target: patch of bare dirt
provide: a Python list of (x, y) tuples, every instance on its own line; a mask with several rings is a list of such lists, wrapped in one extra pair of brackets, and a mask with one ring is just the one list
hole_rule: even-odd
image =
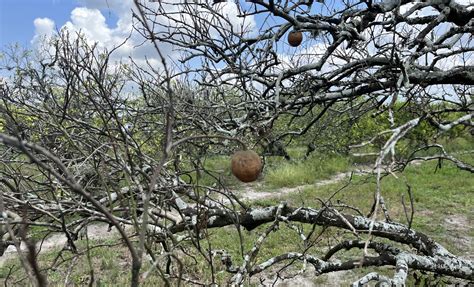
[(356, 281), (357, 279), (353, 272), (351, 271), (339, 271), (337, 272), (332, 272), (324, 275), (323, 274), (321, 279), (325, 279), (325, 281), (324, 286), (329, 287), (349, 286), (352, 282)]
[(416, 215), (419, 216), (428, 217), (434, 214), (434, 211), (426, 209), (427, 210), (424, 210), (416, 211)]
[(456, 214), (452, 215), (448, 215), (444, 220), (444, 224), (447, 230), (458, 231), (467, 231), (472, 227), (471, 223), (468, 218), (464, 215), (460, 214)]
[[(313, 273), (315, 271), (309, 269), (302, 273), (298, 274), (294, 276), (290, 276), (286, 279), (277, 278), (271, 277), (275, 274), (271, 272), (265, 272), (259, 275), (254, 278), (252, 278), (252, 282), (257, 284), (260, 286), (271, 287), (269, 286), (282, 287), (291, 287), (295, 286), (310, 287), (320, 286), (331, 287), (348, 286), (357, 279), (353, 271), (344, 271), (332, 272), (327, 274), (323, 274), (318, 276)], [(282, 273), (283, 277), (286, 275)]]
[[(55, 234), (48, 237), (42, 241), (36, 243), (36, 250), (39, 250), (39, 253), (44, 253), (51, 250), (65, 247), (67, 243), (67, 237), (63, 234)], [(96, 240), (100, 239), (118, 237), (119, 235), (118, 231), (114, 228), (109, 231), (108, 224), (92, 224), (87, 227), (87, 237), (92, 240)], [(15, 246), (11, 245), (5, 250), (5, 253), (0, 258), (0, 269), (4, 265), (6, 261), (10, 259), (17, 258), (18, 254)], [(26, 252), (27, 248), (25, 243), (23, 241), (20, 246), (21, 252)], [(85, 234), (82, 234), (83, 238), (86, 239)]]
[(338, 173), (328, 179), (315, 182), (314, 184), (310, 184), (302, 185), (295, 187), (291, 188), (283, 187), (270, 192), (260, 191), (256, 191), (256, 187), (260, 185), (246, 185), (243, 191), (237, 192), (239, 198), (243, 200), (256, 200), (272, 198), (278, 198), (283, 197), (289, 194), (297, 193), (306, 188), (311, 187), (319, 187), (334, 184), (342, 181), (349, 178), (353, 174), (357, 175), (371, 173), (372, 169), (368, 167), (364, 167), (354, 171), (346, 172), (342, 173)]
[[(308, 270), (306, 272), (285, 280), (280, 279), (276, 280), (269, 277), (270, 274), (258, 276), (251, 280), (262, 286), (277, 286), (281, 287), (290, 286), (301, 286), (305, 287), (320, 286), (334, 287), (347, 285), (357, 279), (352, 271), (343, 271), (326, 274), (316, 277)], [(308, 187), (320, 187), (337, 183), (349, 179), (352, 174), (367, 174), (372, 172), (372, 167), (361, 167), (358, 170), (336, 174), (328, 179), (319, 181), (312, 184), (303, 185), (291, 188), (280, 188), (271, 192), (257, 191), (259, 184), (246, 184), (241, 192), (235, 192), (241, 200), (255, 200), (271, 198), (279, 198), (293, 193), (297, 193)], [(465, 258), (473, 260), (474, 256), (472, 252), (472, 239), (467, 235), (473, 223), (465, 215), (455, 214), (446, 217), (443, 224), (448, 231), (453, 233), (454, 240), (467, 250)], [(94, 224), (87, 227), (87, 232), (89, 239), (100, 239), (117, 237), (118, 233), (116, 229), (109, 231), (107, 224)], [(65, 236), (61, 234), (55, 234), (38, 243), (37, 248), (42, 253), (58, 248), (62, 248), (67, 244), (67, 240)], [(18, 256), (17, 252), (14, 246), (9, 246), (2, 257), (0, 257), (0, 269), (7, 260), (14, 258)], [(419, 215), (428, 216), (434, 212), (428, 210), (420, 211)], [(26, 246), (22, 243), (21, 248), (22, 252), (26, 250)], [(421, 162), (412, 162), (411, 164), (417, 165)]]
[[(360, 174), (371, 172), (369, 167), (363, 167), (358, 170), (344, 173), (339, 173), (328, 179), (319, 181), (312, 184), (304, 185), (292, 188), (283, 188), (270, 192), (255, 191), (255, 185), (245, 185), (243, 192), (237, 192), (238, 196), (243, 200), (255, 200), (269, 198), (275, 198), (282, 197), (288, 194), (296, 193), (307, 187), (322, 186), (333, 184), (350, 177), (351, 173)], [(40, 242), (38, 242), (36, 248), (41, 254), (57, 248), (63, 248), (67, 243), (67, 239), (65, 235), (61, 234), (55, 234)], [(93, 224), (88, 226), (87, 233), (89, 239), (98, 239), (109, 238), (118, 236), (118, 232), (114, 229), (109, 232), (107, 224)], [(0, 269), (7, 260), (18, 257), (18, 254), (15, 246), (11, 245), (6, 250), (4, 254), (0, 258)], [(298, 286), (314, 286), (309, 284), (310, 280), (300, 275), (298, 279), (286, 280), (289, 282), (297, 282), (292, 280), (298, 280)], [(26, 251), (26, 246), (23, 242), (20, 248), (21, 252)], [(286, 285), (278, 285), (281, 286), (288, 286)], [(279, 282), (283, 284), (287, 283)]]
[(474, 256), (472, 238), (468, 234), (471, 229), (472, 231), (472, 221), (466, 216), (462, 214), (453, 214), (445, 217), (443, 224), (446, 229), (450, 234), (451, 239), (454, 243), (460, 247), (459, 249), (465, 250), (463, 257), (470, 260), (474, 260)]

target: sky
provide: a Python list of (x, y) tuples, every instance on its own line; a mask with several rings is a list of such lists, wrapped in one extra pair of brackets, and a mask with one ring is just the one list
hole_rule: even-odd
[[(30, 46), (33, 38), (37, 29), (34, 24), (35, 19), (43, 19), (48, 18), (55, 22), (54, 28), (58, 29), (67, 22), (71, 20), (71, 12), (76, 8), (86, 6), (90, 1), (66, 0), (0, 0), (0, 47), (3, 48), (7, 45), (18, 43), (24, 46)], [(113, 10), (105, 7), (102, 11), (102, 15), (106, 18), (106, 23), (112, 27), (116, 26), (117, 16)], [(107, 0), (101, 0), (104, 2)]]
[[(51, 35), (63, 27), (67, 27), (69, 31), (75, 32), (80, 31), (92, 42), (99, 42), (101, 48), (110, 48), (120, 45), (130, 34), (132, 30), (132, 23), (131, 10), (133, 6), (133, 0), (0, 0), (0, 51), (5, 49), (9, 45), (17, 43), (25, 47), (34, 47), (42, 37)], [(126, 43), (122, 45), (114, 54), (117, 60), (130, 55), (139, 64), (145, 65), (147, 58), (153, 66), (160, 63), (156, 51), (150, 43), (143, 44), (143, 38), (135, 32)], [(284, 45), (285, 50), (280, 49), (282, 45), (278, 42), (278, 51), (284, 59), (292, 55), (294, 51), (299, 50), (304, 54), (312, 50), (325, 51), (324, 43), (312, 41), (307, 41), (300, 49), (292, 49)], [(222, 13), (227, 13), (229, 19), (234, 25), (243, 19), (235, 16), (236, 5), (233, 0), (229, 0), (225, 3), (218, 4)], [(339, 2), (334, 0), (329, 0), (325, 5), (315, 2), (313, 6), (316, 13), (324, 13), (324, 7), (337, 7)], [(263, 19), (257, 18), (265, 16), (259, 15), (246, 20), (253, 25), (253, 30), (258, 29)], [(169, 44), (163, 44), (162, 51), (165, 55), (174, 57), (176, 53)], [(474, 0), (455, 0), (462, 4), (474, 4)], [(240, 5), (247, 8), (250, 4), (240, 0)], [(284, 62), (293, 63), (289, 60)]]
[[(129, 31), (125, 31), (128, 26), (126, 25), (130, 16), (130, 10), (132, 6), (132, 0), (0, 0), (0, 49), (6, 48), (5, 46), (16, 42), (24, 46), (28, 46), (32, 44), (32, 40), (36, 34), (47, 33), (51, 32), (51, 28), (59, 29), (65, 25), (88, 30), (95, 30), (100, 29), (107, 34), (106, 37), (113, 36), (119, 36), (116, 34), (128, 34)], [(474, 0), (457, 0), (456, 2), (466, 5), (474, 5)], [(104, 18), (104, 26), (100, 22), (100, 17)], [(94, 12), (95, 9), (99, 9), (99, 14)]]
[[(131, 11), (134, 7), (133, 0), (0, 0), (0, 51), (6, 50), (8, 46), (18, 43), (23, 47), (32, 48), (39, 47), (40, 40), (53, 35), (58, 31), (65, 27), (73, 34), (80, 31), (92, 43), (98, 42), (100, 48), (106, 48), (110, 50), (115, 47), (120, 46), (113, 54), (114, 60), (122, 60), (130, 56), (139, 65), (146, 66), (147, 62), (154, 66), (159, 66), (161, 62), (151, 42), (144, 42), (142, 36), (133, 31), (132, 25), (133, 21)], [(220, 12), (225, 14), (233, 25), (237, 24), (243, 19), (236, 16), (236, 4), (232, 1), (219, 4)], [(171, 44), (161, 43), (160, 50), (166, 56), (177, 59), (178, 53), (172, 49)], [(158, 4), (147, 2), (150, 7)]]

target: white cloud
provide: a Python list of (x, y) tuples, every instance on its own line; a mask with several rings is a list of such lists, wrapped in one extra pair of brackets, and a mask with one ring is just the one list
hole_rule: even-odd
[(467, 6), (474, 5), (474, 0), (457, 0), (453, 1), (455, 2), (462, 5)]
[[(109, 49), (122, 45), (114, 53), (114, 59), (118, 60), (131, 56), (135, 62), (141, 65), (145, 65), (147, 59), (154, 65), (158, 65), (158, 54), (152, 44), (148, 41), (144, 41), (143, 37), (133, 29), (132, 11), (135, 7), (132, 0), (79, 0), (80, 7), (76, 7), (71, 11), (70, 20), (61, 26), (60, 29), (66, 29), (73, 34), (79, 32), (86, 36), (90, 43), (97, 42), (99, 47)], [(225, 29), (232, 28), (234, 32), (240, 32), (244, 29), (250, 32), (255, 26), (255, 22), (253, 17), (237, 17), (238, 8), (235, 3), (230, 2), (211, 6), (220, 14), (224, 16), (225, 21), (220, 21), (220, 25)], [(51, 19), (45, 18), (37, 18), (35, 21), (35, 35), (32, 42), (37, 42), (41, 37), (54, 35), (54, 23)], [(160, 42), (159, 46), (162, 53), (166, 56), (175, 59), (178, 57), (178, 52), (169, 44)], [(180, 0), (174, 0), (163, 9), (168, 12), (173, 12), (181, 11), (184, 6), (175, 4)], [(116, 23), (109, 26), (106, 20), (107, 13), (112, 13), (117, 19)], [(208, 13), (208, 16), (214, 17), (217, 14), (206, 12), (202, 5), (195, 5), (194, 7), (198, 13)], [(175, 13), (180, 20), (189, 23), (190, 19), (181, 13)], [(168, 23), (175, 29), (179, 29), (180, 24)], [(155, 20), (164, 23), (163, 21), (169, 22), (169, 19), (157, 18)], [(148, 3), (153, 10), (157, 3)]]
[(225, 28), (233, 28), (235, 32), (239, 33), (244, 32), (252, 33), (257, 31), (253, 31), (256, 26), (255, 19), (252, 17), (239, 17), (237, 12), (239, 8), (236, 3), (229, 1), (230, 2), (219, 3), (213, 7), (216, 11), (219, 14), (228, 21)]
[(109, 29), (106, 23), (106, 19), (99, 10), (95, 9), (91, 9), (83, 7), (79, 7), (74, 9), (71, 13), (71, 21), (69, 21), (62, 27), (67, 29), (72, 32), (82, 32), (87, 38), (89, 40), (93, 42), (98, 42), (106, 47), (110, 45), (113, 37), (113, 31)]
[(37, 18), (34, 20), (35, 34), (32, 40), (32, 43), (35, 43), (44, 37), (48, 37), (54, 34), (55, 30), (55, 25), (54, 21), (48, 18)]
[(121, 15), (128, 14), (132, 8), (133, 4), (133, 1), (128, 0), (106, 0), (108, 1), (102, 0), (81, 0), (77, 1), (84, 7), (87, 7), (91, 9), (106, 10), (110, 10), (117, 15)]
[[(63, 24), (58, 30), (64, 31), (67, 30), (74, 39), (77, 32), (83, 34), (90, 44), (97, 43), (99, 48), (111, 50), (116, 47), (120, 46), (112, 55), (114, 61), (127, 60), (127, 57), (132, 56), (136, 62), (142, 66), (146, 64), (146, 58), (153, 64), (158, 64), (157, 58), (158, 56), (153, 46), (150, 42), (146, 42), (137, 32), (133, 33), (132, 18), (131, 12), (133, 1), (129, 0), (125, 1), (111, 0), (106, 1), (100, 0), (83, 0), (79, 2), (84, 6), (75, 8), (71, 11), (70, 20)], [(40, 52), (48, 45), (42, 45), (41, 40), (46, 37), (50, 37), (55, 34), (54, 23), (51, 19), (45, 18), (38, 18), (34, 20), (35, 32), (32, 42)], [(117, 21), (113, 27), (109, 26), (103, 13), (112, 13), (117, 17)], [(165, 55), (170, 56), (171, 52), (169, 45), (162, 46)]]

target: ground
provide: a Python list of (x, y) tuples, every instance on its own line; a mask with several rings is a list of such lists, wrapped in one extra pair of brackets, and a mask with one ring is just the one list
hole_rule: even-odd
[[(455, 254), (472, 259), (474, 255), (472, 243), (474, 212), (471, 207), (474, 190), (474, 178), (466, 172), (459, 171), (455, 166), (446, 162), (440, 170), (435, 162), (413, 164), (402, 174), (395, 174), (384, 179), (383, 184), (383, 194), (389, 205), (389, 209), (393, 218), (405, 224), (406, 219), (401, 202), (402, 195), (406, 197), (406, 184), (411, 186), (415, 203), (415, 217), (413, 227), (428, 234)], [(286, 186), (282, 182), (269, 184), (267, 179), (278, 175), (279, 169), (284, 170), (288, 168), (281, 165), (276, 165), (254, 184), (241, 184), (231, 180), (230, 187), (244, 200), (259, 205), (273, 204), (284, 201), (292, 205), (319, 206), (318, 198), (326, 198), (351, 180), (350, 184), (333, 198), (333, 202), (343, 202), (360, 207), (363, 212), (367, 212), (370, 207), (366, 202), (371, 198), (375, 186), (374, 179), (370, 175), (370, 166), (341, 163), (330, 172), (314, 176), (313, 180), (306, 178), (302, 181), (292, 181)], [(108, 226), (97, 224), (88, 228), (88, 237), (96, 247), (91, 252), (95, 276), (102, 286), (121, 285), (127, 283), (130, 260), (124, 247), (116, 240), (117, 232), (108, 230)], [(80, 285), (87, 284), (90, 272), (86, 256), (70, 260), (74, 256), (66, 250), (58, 260), (58, 253), (66, 241), (62, 235), (52, 235), (42, 243), (40, 258), (40, 266), (49, 266), (55, 261), (55, 269), (48, 272), (48, 278), (52, 285)], [(292, 279), (274, 281), (273, 269), (261, 274), (250, 281), (250, 285), (271, 285), (275, 282), (277, 286), (337, 286), (346, 285), (366, 273), (368, 269), (334, 273), (315, 277), (309, 265), (304, 273), (298, 275), (301, 265), (285, 270), (282, 274)], [(296, 234), (282, 227), (280, 231), (271, 235), (260, 254), (259, 261), (282, 252), (293, 250), (298, 239)], [(0, 260), (0, 278), (4, 281), (8, 276), (10, 281), (22, 286), (25, 282), (13, 248), (11, 246)], [(214, 249), (226, 248), (238, 263), (240, 250), (235, 242), (236, 230), (231, 228), (210, 231), (210, 238)], [(244, 246), (247, 251), (262, 229), (258, 228), (254, 231), (244, 234)], [(206, 273), (204, 263), (200, 262), (188, 267), (190, 272), (195, 272), (197, 278)], [(336, 230), (330, 230), (324, 240), (333, 241), (346, 233)], [(225, 282), (226, 275), (222, 271), (217, 278)], [(159, 280), (150, 275), (149, 285)], [(393, 268), (385, 268), (383, 272), (391, 274)], [(353, 256), (360, 256), (362, 251), (354, 251)], [(85, 247), (85, 240), (79, 242), (79, 247)], [(226, 175), (225, 168), (219, 171)], [(284, 175), (280, 174), (280, 179), (284, 180)], [(299, 163), (290, 163), (297, 167)]]

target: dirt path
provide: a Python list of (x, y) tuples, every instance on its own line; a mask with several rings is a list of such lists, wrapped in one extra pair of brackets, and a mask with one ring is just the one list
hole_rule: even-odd
[[(280, 188), (271, 192), (259, 191), (255, 190), (256, 185), (246, 185), (243, 192), (236, 192), (241, 200), (255, 200), (269, 198), (278, 198), (292, 193), (296, 193), (305, 188), (313, 186), (314, 187), (318, 187), (333, 184), (341, 181), (347, 178), (349, 178), (352, 173), (357, 174), (365, 174), (371, 171), (367, 166), (354, 171), (341, 173), (336, 174), (329, 179), (318, 181), (312, 184), (303, 185), (291, 188)], [(51, 250), (64, 247), (67, 242), (66, 236), (62, 234), (55, 234), (38, 243), (36, 248), (41, 254)], [(98, 239), (109, 238), (118, 236), (118, 232), (114, 229), (109, 232), (107, 224), (90, 224), (87, 229), (89, 239)], [(8, 259), (17, 258), (17, 249), (12, 245), (6, 249), (4, 254), (0, 258), (0, 269)], [(25, 251), (27, 247), (22, 242), (20, 250)]]
[(245, 186), (243, 192), (236, 192), (239, 198), (243, 200), (255, 200), (271, 198), (276, 198), (283, 197), (289, 194), (293, 193), (297, 193), (302, 190), (309, 187), (319, 187), (328, 185), (340, 182), (347, 178), (351, 177), (351, 174), (358, 175), (367, 174), (371, 172), (371, 169), (368, 167), (363, 167), (356, 170), (340, 173), (335, 174), (330, 178), (325, 180), (321, 180), (316, 182), (312, 184), (301, 185), (296, 187), (288, 188), (287, 187), (279, 188), (270, 192), (262, 191), (256, 191), (256, 187), (260, 185), (249, 185)]
[[(109, 225), (101, 223), (100, 224), (96, 223), (87, 226), (87, 235), (89, 239), (95, 240), (114, 237), (118, 237), (119, 235), (118, 231), (114, 228), (109, 231)], [(41, 254), (50, 251), (54, 249), (63, 248), (67, 242), (67, 237), (63, 234), (55, 234), (36, 244), (36, 250)], [(18, 255), (15, 246), (11, 245), (5, 250), (5, 253), (0, 258), (0, 268), (10, 259), (16, 258)], [(22, 242), (20, 247), (21, 251), (26, 252), (26, 245)], [(83, 236), (85, 237), (85, 233)]]
[[(349, 180), (351, 175), (365, 175), (373, 172), (372, 168), (367, 166), (361, 166), (357, 169), (347, 172), (337, 173), (328, 179), (317, 181), (312, 184), (308, 184), (290, 188), (285, 187), (276, 189), (271, 191), (259, 191), (261, 185), (257, 183), (243, 185), (243, 190), (233, 192), (241, 199), (245, 201), (250, 201), (273, 198), (283, 198), (290, 194), (297, 193), (308, 187), (321, 187)], [(278, 286), (282, 287), (289, 286), (305, 286), (309, 287), (319, 285), (314, 282), (314, 277), (310, 275), (311, 272), (306, 272), (290, 279), (282, 281), (281, 278), (275, 281), (270, 278), (271, 275), (263, 273), (254, 280), (264, 279), (263, 286)], [(355, 274), (351, 271), (343, 271), (323, 275), (319, 278), (324, 282), (325, 286), (337, 286), (346, 285), (348, 281), (355, 280)], [(116, 229), (109, 230), (106, 223), (88, 225), (87, 232), (89, 239), (119, 238), (119, 234)], [(62, 248), (66, 245), (67, 241), (66, 237), (62, 234), (55, 234), (45, 239), (43, 242), (37, 244), (37, 250), (41, 253), (49, 252), (53, 250)], [(453, 216), (446, 218), (444, 224), (451, 226), (447, 229), (453, 232), (470, 226), (465, 216)], [(14, 246), (9, 246), (2, 257), (0, 257), (0, 269), (9, 260), (17, 257), (17, 251)], [(470, 237), (459, 237), (460, 244), (469, 246), (472, 242)], [(22, 252), (26, 250), (26, 246), (22, 243), (21, 248)], [(467, 259), (472, 259), (472, 254), (467, 254)], [(411, 163), (417, 166), (420, 162)], [(255, 283), (262, 284), (261, 280)]]

